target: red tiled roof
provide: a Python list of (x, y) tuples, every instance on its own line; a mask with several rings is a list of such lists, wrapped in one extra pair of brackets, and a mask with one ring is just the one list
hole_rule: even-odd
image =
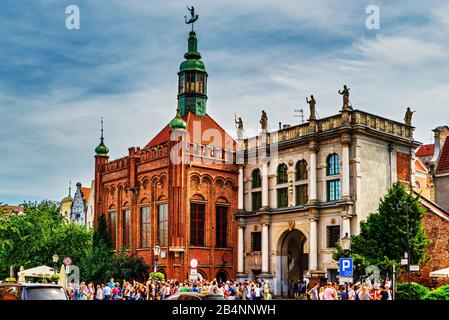
[(449, 137), (448, 135), (445, 142), (439, 158), (437, 167), (436, 172), (437, 173), (439, 173), (449, 171)]
[(433, 156), (435, 151), (435, 145), (433, 144), (424, 144), (420, 146), (416, 152), (416, 156), (419, 157)]
[(92, 188), (82, 187), (81, 186), (81, 190), (83, 195), (86, 202), (88, 201), (91, 189)]
[[(187, 124), (187, 129), (190, 134), (190, 143), (195, 143), (213, 146), (226, 149), (234, 149), (234, 140), (226, 133), (224, 129), (207, 114), (204, 116), (199, 116), (190, 112), (188, 112), (183, 118)], [(167, 124), (144, 148), (150, 148), (169, 141), (170, 137), (170, 128)], [(204, 134), (206, 130), (211, 130), (205, 134)]]

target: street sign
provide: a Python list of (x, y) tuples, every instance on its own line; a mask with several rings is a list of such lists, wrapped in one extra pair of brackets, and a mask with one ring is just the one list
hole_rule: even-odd
[(66, 275), (67, 274), (71, 273), (70, 272), (70, 266), (67, 265), (65, 268)]
[(339, 261), (339, 276), (342, 277), (353, 277), (353, 262), (352, 258), (340, 258)]
[(353, 277), (340, 277), (339, 280), (340, 284), (351, 283), (353, 283)]
[(198, 280), (198, 274), (194, 275), (196, 274), (190, 274), (189, 279), (190, 280)]
[(197, 275), (198, 273), (197, 269), (191, 269), (191, 270), (190, 274), (193, 275)]
[(410, 265), (410, 271), (413, 271), (418, 272), (420, 268), (419, 265)]
[(401, 265), (407, 265), (408, 263), (408, 259), (401, 259)]
[(72, 261), (70, 257), (65, 257), (63, 261), (64, 265), (66, 266), (70, 266), (72, 263)]
[(194, 259), (193, 258), (190, 262), (190, 265), (192, 269), (196, 269), (198, 265), (198, 260)]

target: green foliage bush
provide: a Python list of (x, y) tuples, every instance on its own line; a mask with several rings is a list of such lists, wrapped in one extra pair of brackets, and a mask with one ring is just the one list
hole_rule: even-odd
[(445, 285), (440, 287), (433, 291), (431, 291), (423, 298), (426, 300), (449, 300), (449, 285)]
[[(423, 300), (428, 293), (429, 293), (429, 289), (426, 287), (420, 284), (416, 283), (411, 283), (411, 299), (409, 300)], [(409, 297), (408, 292), (408, 283), (401, 283), (397, 285), (397, 289), (395, 297), (396, 300), (408, 300)]]
[(165, 277), (163, 273), (159, 272), (152, 272), (149, 274), (149, 278), (152, 280), (156, 280), (163, 281)]
[(60, 276), (59, 274), (54, 274), (50, 276), (50, 280), (56, 282), (59, 280)]

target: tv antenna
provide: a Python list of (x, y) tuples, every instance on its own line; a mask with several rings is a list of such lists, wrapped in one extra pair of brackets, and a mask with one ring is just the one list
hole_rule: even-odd
[(304, 111), (301, 107), (301, 109), (294, 109), (294, 112), (296, 113), (300, 113), (299, 114), (295, 114), (294, 116), (295, 117), (300, 117), (301, 119), (301, 124), (305, 123), (304, 122)]

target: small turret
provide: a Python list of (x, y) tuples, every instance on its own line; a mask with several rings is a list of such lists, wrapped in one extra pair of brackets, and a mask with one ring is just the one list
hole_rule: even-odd
[(97, 146), (95, 150), (96, 156), (107, 156), (109, 151), (109, 148), (104, 144), (103, 129), (103, 117), (101, 120), (101, 141), (99, 145)]

